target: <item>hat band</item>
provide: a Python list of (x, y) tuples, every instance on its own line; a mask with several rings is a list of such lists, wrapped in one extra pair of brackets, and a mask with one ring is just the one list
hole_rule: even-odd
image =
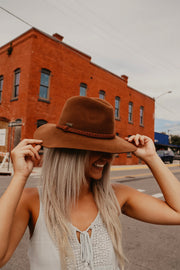
[(115, 135), (114, 133), (108, 134), (95, 133), (81, 130), (76, 129), (68, 126), (62, 125), (58, 125), (55, 127), (63, 130), (63, 131), (77, 134), (89, 137), (97, 138), (108, 139), (112, 139), (116, 136)]

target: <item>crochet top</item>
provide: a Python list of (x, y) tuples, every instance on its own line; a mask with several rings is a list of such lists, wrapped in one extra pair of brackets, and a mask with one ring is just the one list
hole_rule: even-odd
[[(103, 222), (99, 212), (98, 212), (97, 216), (87, 230), (83, 231), (79, 230), (71, 224), (72, 233), (69, 238), (72, 249), (75, 257), (75, 260), (72, 264), (72, 260), (67, 260), (67, 270), (120, 270), (113, 247), (112, 243), (106, 228)], [(42, 204), (40, 199), (40, 207), (39, 216), (37, 220), (33, 235), (29, 242), (28, 253), (30, 264), (30, 270), (61, 270), (59, 252), (57, 247), (51, 238), (45, 223)], [(78, 231), (80, 234), (80, 241), (78, 240), (76, 232)], [(91, 230), (91, 236), (89, 236), (88, 230)]]

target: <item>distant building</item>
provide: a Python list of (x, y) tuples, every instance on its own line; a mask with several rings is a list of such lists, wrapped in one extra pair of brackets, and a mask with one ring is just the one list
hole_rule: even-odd
[[(31, 29), (0, 48), (0, 152), (8, 152), (10, 143), (12, 147), (18, 143), (22, 138), (31, 138), (36, 128), (48, 122), (57, 123), (63, 105), (70, 96), (78, 95), (99, 97), (108, 101), (114, 106), (115, 112), (116, 132), (118, 136), (125, 137), (137, 133), (148, 135), (153, 139), (154, 135), (154, 99), (128, 86), (128, 78), (126, 75), (118, 76), (99, 66), (91, 62), (91, 57), (63, 42), (63, 37), (58, 34), (51, 36), (36, 29)], [(123, 154), (115, 158), (114, 164), (133, 164), (138, 163), (138, 159), (130, 154)], [(8, 127), (8, 124), (13, 122), (13, 127)]]

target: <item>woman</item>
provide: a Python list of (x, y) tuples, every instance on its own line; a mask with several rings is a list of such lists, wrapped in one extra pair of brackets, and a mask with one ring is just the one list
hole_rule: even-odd
[[(0, 250), (0, 266), (4, 265), (10, 258), (28, 226), (30, 230), (30, 237), (29, 254), (31, 270), (68, 269), (92, 269), (97, 270), (124, 269), (124, 257), (121, 244), (121, 229), (120, 218), (121, 212), (131, 217), (147, 222), (158, 224), (180, 224), (180, 186), (179, 182), (163, 163), (156, 153), (152, 140), (146, 136), (134, 135), (125, 140), (115, 135), (113, 107), (107, 102), (100, 99), (84, 97), (72, 97), (65, 104), (58, 125), (47, 124), (40, 127), (34, 134), (34, 139), (23, 140), (12, 152), (12, 157), (14, 168), (14, 175), (10, 184), (0, 200), (0, 237), (1, 241)], [(111, 184), (109, 179), (110, 167), (113, 157), (113, 153), (132, 152), (139, 158), (145, 161), (151, 170), (164, 195), (165, 202), (120, 184)], [(42, 145), (47, 148), (44, 155), (42, 174), (42, 187), (38, 189), (34, 188), (24, 189), (27, 180), (33, 168), (33, 162), (40, 159), (38, 152)]]

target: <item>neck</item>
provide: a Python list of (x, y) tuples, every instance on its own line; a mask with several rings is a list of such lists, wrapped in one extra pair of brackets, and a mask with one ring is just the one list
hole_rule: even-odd
[(91, 193), (91, 191), (90, 184), (87, 180), (85, 184), (81, 186), (79, 195), (79, 199), (84, 197), (85, 196), (86, 196)]

